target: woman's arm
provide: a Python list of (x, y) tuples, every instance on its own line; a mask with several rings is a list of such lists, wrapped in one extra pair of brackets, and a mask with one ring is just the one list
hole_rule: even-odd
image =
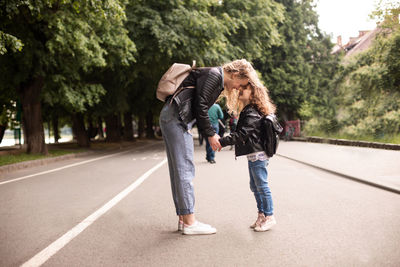
[(195, 108), (197, 115), (196, 117), (198, 125), (204, 135), (208, 137), (214, 136), (215, 132), (210, 123), (208, 113), (209, 105), (214, 103), (216, 99), (213, 99), (215, 90), (221, 90), (222, 77), (217, 68), (212, 68), (209, 72), (203, 86), (199, 85), (196, 86), (196, 91)]

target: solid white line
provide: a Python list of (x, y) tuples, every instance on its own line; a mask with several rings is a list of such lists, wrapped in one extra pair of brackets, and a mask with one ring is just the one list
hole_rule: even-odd
[[(84, 164), (103, 159), (111, 157), (129, 152), (135, 148), (133, 148), (126, 151), (116, 153), (100, 157), (84, 161), (68, 165), (58, 168), (46, 171), (41, 172), (34, 174), (21, 177), (6, 181), (2, 182), (0, 182), (0, 186), (5, 184), (14, 182), (30, 178), (36, 176), (54, 172), (68, 168)], [(150, 145), (145, 145), (146, 147), (148, 146), (155, 145), (153, 144), (148, 144)]]
[(167, 162), (166, 157), (164, 160), (149, 170), (129, 186), (100, 208), (89, 216), (58, 239), (51, 244), (22, 265), (22, 267), (40, 266), (60, 250), (72, 240), (100, 217), (113, 207), (148, 178), (151, 174)]

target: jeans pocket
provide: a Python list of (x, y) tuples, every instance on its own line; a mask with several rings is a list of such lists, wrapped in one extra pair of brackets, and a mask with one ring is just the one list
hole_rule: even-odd
[(163, 108), (160, 114), (160, 123), (167, 124), (169, 123), (175, 118), (174, 115), (173, 109), (174, 107), (168, 103), (166, 103)]

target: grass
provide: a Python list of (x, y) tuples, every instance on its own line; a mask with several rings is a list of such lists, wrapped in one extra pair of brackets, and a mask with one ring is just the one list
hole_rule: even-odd
[(49, 150), (49, 154), (47, 156), (40, 154), (29, 154), (25, 153), (11, 154), (1, 155), (0, 158), (0, 166), (26, 161), (41, 159), (48, 158), (65, 155), (68, 154), (80, 152), (84, 152), (86, 150), (82, 149), (75, 149), (71, 150), (71, 149), (66, 150), (60, 149), (51, 149), (53, 150)]
[(313, 132), (312, 132), (311, 133), (307, 133), (307, 136), (313, 136), (325, 138), (341, 139), (352, 140), (360, 141), (375, 142), (383, 143), (400, 144), (400, 134), (394, 135), (374, 136), (366, 136), (368, 135), (360, 136), (354, 136), (336, 133)]
[(90, 148), (81, 148), (74, 142), (70, 142), (54, 144), (48, 144), (49, 154), (45, 156), (41, 154), (28, 154), (23, 150), (16, 149), (0, 154), (0, 166), (27, 161), (41, 159), (49, 158), (74, 153), (89, 151), (99, 151), (117, 149), (133, 144), (133, 142), (126, 141), (114, 143), (110, 143), (103, 141), (92, 141)]

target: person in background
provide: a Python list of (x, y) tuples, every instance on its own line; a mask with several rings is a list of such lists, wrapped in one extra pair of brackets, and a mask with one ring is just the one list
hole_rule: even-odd
[[(219, 129), (220, 125), (219, 124), (219, 120), (221, 120), (224, 118), (222, 110), (219, 104), (215, 103), (209, 108), (208, 113), (211, 125), (217, 134), (218, 132), (219, 134)], [(209, 163), (214, 164), (216, 163), (215, 158), (215, 152), (206, 138), (206, 159)]]
[[(231, 134), (235, 132), (236, 130), (236, 129), (238, 118), (233, 112), (230, 116), (229, 123), (230, 132)], [(232, 150), (233, 149), (233, 145), (231, 145), (230, 150)]]

